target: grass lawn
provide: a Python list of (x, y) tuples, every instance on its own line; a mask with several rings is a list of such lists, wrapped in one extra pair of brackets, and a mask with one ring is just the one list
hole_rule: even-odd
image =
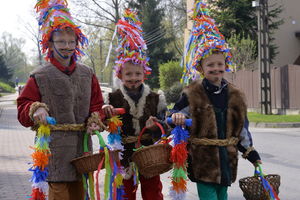
[(300, 122), (300, 115), (265, 115), (258, 113), (252, 112), (248, 112), (248, 118), (250, 122), (265, 122), (269, 123), (288, 122)]

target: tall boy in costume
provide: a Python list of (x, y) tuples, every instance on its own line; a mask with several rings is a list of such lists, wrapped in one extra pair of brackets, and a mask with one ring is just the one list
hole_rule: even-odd
[[(146, 75), (149, 74), (151, 69), (148, 66), (148, 59), (146, 55), (146, 44), (142, 37), (141, 23), (138, 19), (136, 13), (130, 10), (125, 10), (123, 18), (118, 22), (119, 46), (117, 50), (118, 54), (116, 69), (116, 75), (122, 82), (119, 89), (109, 94), (107, 105), (103, 106), (104, 113), (108, 116), (114, 115), (113, 108), (125, 108), (126, 112), (125, 114), (121, 116), (123, 122), (122, 131), (122, 140), (124, 147), (123, 158), (121, 162), (125, 169), (126, 173), (123, 181), (125, 193), (124, 199), (135, 200), (137, 187), (134, 183), (133, 176), (133, 169), (131, 161), (131, 157), (137, 140), (136, 139), (142, 128), (146, 126), (149, 129), (144, 133), (147, 137), (142, 140), (142, 145), (149, 145), (153, 144), (152, 139), (160, 137), (160, 131), (153, 122), (158, 120), (160, 113), (164, 118), (164, 112), (166, 109), (165, 96), (154, 93), (147, 85), (143, 83)], [(140, 175), (140, 179), (142, 196), (144, 200), (159, 200), (163, 199), (162, 190), (162, 184), (159, 176), (147, 179)]]
[(231, 61), (231, 55), (223, 36), (215, 25), (213, 20), (208, 15), (208, 10), (205, 4), (196, 0), (193, 13), (194, 25), (187, 45), (186, 56), (186, 64), (184, 80), (193, 79), (199, 76), (198, 71), (205, 78), (202, 80), (196, 80), (186, 87), (180, 100), (175, 104), (172, 116), (173, 122), (177, 125), (183, 125), (185, 118), (189, 117), (193, 120), (188, 147), (189, 155), (189, 165), (188, 167), (189, 177), (192, 181), (197, 183), (198, 195), (201, 200), (227, 200), (227, 188), (235, 181), (237, 174), (238, 150), (242, 152), (244, 157), (254, 164), (260, 161), (259, 154), (254, 150), (250, 133), (248, 130), (248, 121), (246, 116), (247, 110), (244, 94), (233, 85), (227, 82), (223, 77), (225, 71), (234, 70)]
[(87, 128), (89, 132), (102, 129), (103, 125), (100, 118), (102, 112), (101, 108), (103, 104), (102, 96), (98, 81), (92, 70), (86, 66), (77, 62), (77, 57), (82, 54), (80, 48), (88, 43), (86, 38), (82, 33), (79, 27), (73, 23), (72, 19), (65, 0), (39, 0), (36, 5), (36, 9), (39, 14), (39, 22), (42, 38), (41, 43), (43, 53), (46, 53), (46, 64), (40, 67), (32, 73), (23, 91), (17, 100), (18, 112), (18, 119), (23, 126), (30, 127), (41, 123), (45, 124), (47, 116), (54, 117), (58, 124), (81, 124), (78, 130), (71, 130), (65, 127), (65, 130), (51, 131), (51, 140), (49, 145), (51, 153), (48, 166), (49, 172), (47, 179), (49, 187), (49, 200), (82, 200), (84, 197), (84, 192), (81, 177), (69, 161), (83, 154), (83, 131), (86, 127), (82, 125), (88, 121)]

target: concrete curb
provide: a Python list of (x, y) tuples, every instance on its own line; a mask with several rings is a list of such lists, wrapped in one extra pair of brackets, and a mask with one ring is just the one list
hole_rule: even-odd
[(250, 122), (250, 127), (263, 128), (300, 128), (300, 122), (293, 122), (277, 123), (272, 123), (256, 122)]

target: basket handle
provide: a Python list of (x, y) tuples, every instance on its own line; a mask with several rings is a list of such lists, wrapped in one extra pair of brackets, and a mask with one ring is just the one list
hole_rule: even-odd
[[(99, 132), (100, 131), (96, 131), (94, 132), (98, 137), (99, 141), (100, 149), (104, 148), (106, 145), (103, 138)], [(84, 153), (88, 153), (89, 152), (88, 147), (88, 138), (89, 134), (87, 133), (84, 134), (84, 139), (83, 143), (84, 147)]]
[[(141, 140), (142, 136), (146, 130), (148, 128), (144, 127), (140, 133), (138, 137), (137, 148), (140, 148), (141, 146)], [(160, 123), (156, 122), (154, 122), (156, 126), (158, 126), (161, 131), (162, 134), (161, 137), (165, 137), (165, 131)]]

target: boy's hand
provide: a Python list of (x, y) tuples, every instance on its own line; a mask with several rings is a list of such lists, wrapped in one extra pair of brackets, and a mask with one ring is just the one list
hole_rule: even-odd
[(94, 134), (94, 131), (100, 131), (100, 132), (106, 129), (106, 126), (102, 123), (99, 125), (93, 122), (87, 126), (87, 133), (91, 135)]
[(43, 107), (38, 108), (34, 113), (33, 116), (34, 122), (38, 123), (47, 124), (47, 122), (46, 117), (50, 115), (48, 114), (47, 110)]
[(114, 107), (110, 105), (104, 105), (103, 104), (102, 109), (104, 113), (107, 118), (110, 118), (116, 114), (114, 110)]
[(262, 164), (262, 161), (260, 160), (258, 160), (252, 164), (256, 167), (258, 167), (259, 164)]
[(157, 122), (158, 120), (156, 117), (150, 116), (148, 120), (146, 122), (146, 128), (152, 130), (152, 131), (158, 128), (156, 124), (153, 122)]
[(181, 126), (185, 125), (185, 120), (186, 118), (184, 114), (180, 113), (173, 113), (175, 114), (171, 114), (173, 115), (171, 116), (173, 124), (177, 126)]

